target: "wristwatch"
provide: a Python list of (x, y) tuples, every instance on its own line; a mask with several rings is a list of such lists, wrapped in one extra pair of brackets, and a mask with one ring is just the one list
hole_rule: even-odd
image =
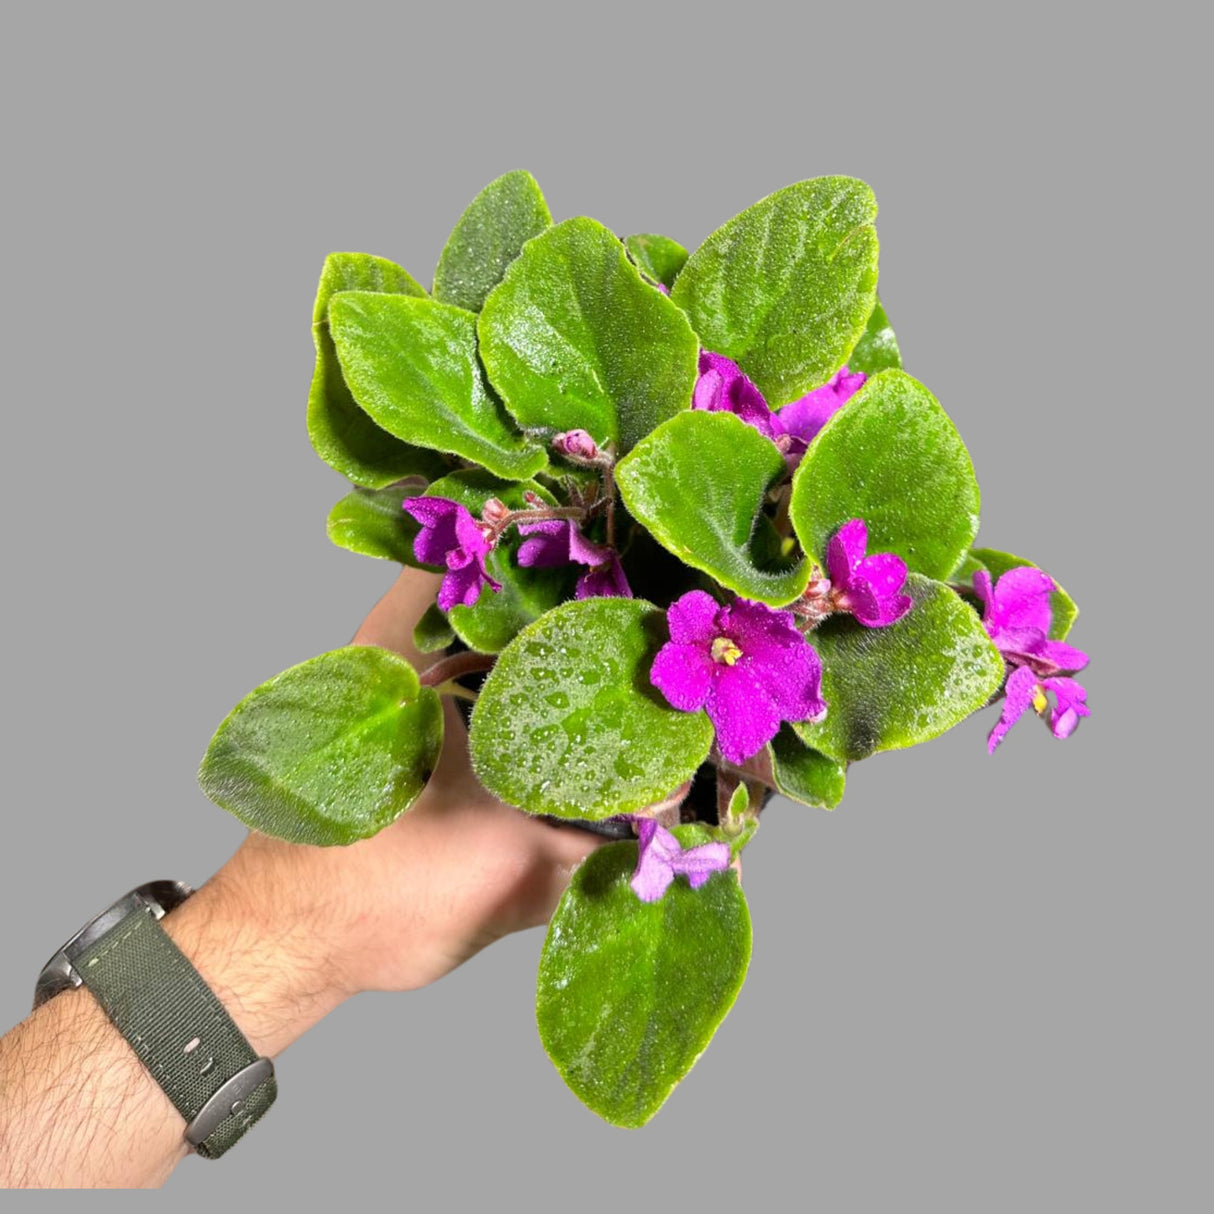
[(225, 1153), (265, 1114), (277, 1096), (272, 1060), (257, 1055), (204, 981), (158, 922), (193, 893), (191, 887), (178, 881), (153, 881), (130, 892), (82, 928), (50, 959), (38, 978), (34, 1002), (35, 1009), (60, 992), (85, 985), (186, 1121), (185, 1139), (201, 1157), (214, 1159)]

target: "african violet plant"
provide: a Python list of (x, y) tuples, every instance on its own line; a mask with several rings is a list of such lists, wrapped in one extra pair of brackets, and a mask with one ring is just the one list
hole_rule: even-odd
[(375, 834), (411, 807), (434, 769), (442, 742), (441, 694), (471, 701), (469, 754), (483, 786), (522, 812), (613, 828), (627, 837), (596, 850), (578, 870), (551, 922), (539, 966), (537, 1017), (543, 1044), (573, 1092), (609, 1122), (645, 1124), (702, 1052), (739, 992), (750, 956), (750, 917), (731, 861), (753, 838), (767, 791), (825, 810), (840, 803), (849, 763), (932, 739), (1005, 692), (990, 750), (1030, 706), (1063, 738), (1089, 710), (1074, 675), (1088, 658), (1065, 642), (1077, 608), (1046, 572), (1008, 553), (974, 546), (980, 497), (968, 453), (948, 416), (926, 388), (903, 371), (893, 331), (877, 297), (876, 202), (863, 182), (837, 176), (804, 181), (774, 193), (722, 225), (692, 254), (662, 235), (618, 237), (589, 217), (554, 223), (531, 175), (516, 171), (496, 180), (472, 201), (446, 243), (429, 293), (398, 265), (374, 256), (335, 253), (325, 262), (313, 316), (317, 356), (307, 418), (315, 450), (355, 486), (329, 515), (329, 536), (343, 548), (444, 573), (436, 600), (415, 631), (419, 650), (442, 655), (424, 672), (384, 649), (345, 647), (292, 668), (250, 693), (218, 729), (201, 768), (203, 790), (252, 828), (297, 842), (337, 846)]

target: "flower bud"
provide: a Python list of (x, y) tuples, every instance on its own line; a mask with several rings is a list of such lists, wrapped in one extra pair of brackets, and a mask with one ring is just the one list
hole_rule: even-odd
[(552, 441), (553, 450), (558, 454), (574, 461), (590, 463), (598, 461), (600, 457), (599, 448), (589, 433), (581, 429), (576, 429), (556, 435)]

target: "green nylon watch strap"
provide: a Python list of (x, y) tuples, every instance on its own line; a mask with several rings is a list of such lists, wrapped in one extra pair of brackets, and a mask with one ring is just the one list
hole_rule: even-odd
[[(75, 959), (75, 967), (86, 985), (187, 1122), (187, 1135), (201, 1156), (214, 1159), (222, 1155), (270, 1108), (277, 1091), (271, 1063), (258, 1057), (206, 983), (147, 909), (130, 914)], [(224, 1088), (222, 1102), (207, 1105)], [(252, 1092), (242, 1090), (255, 1082)]]

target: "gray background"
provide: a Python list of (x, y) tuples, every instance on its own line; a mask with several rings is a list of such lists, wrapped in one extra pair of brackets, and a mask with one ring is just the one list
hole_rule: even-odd
[(826, 1210), (1194, 1209), (1209, 1199), (1208, 796), (1190, 754), (1208, 741), (1197, 698), (1207, 659), (1209, 577), (1192, 559), (1209, 432), (1197, 292), (1208, 265), (1194, 34), (1168, 3), (1088, 22), (1077, 6), (815, 11), (748, 3), (726, 14), (628, 6), (373, 11), (344, 5), (310, 17), (301, 6), (14, 5), (3, 33), (3, 511), (3, 816), (0, 828), (0, 1028), (24, 1016), (38, 967), (58, 941), (127, 887), (154, 876), (204, 880), (238, 844), (243, 830), (197, 792), (193, 773), (213, 728), (244, 691), (287, 665), (345, 642), (393, 570), (328, 546), (323, 522), (343, 483), (312, 454), (304, 429), (311, 300), (323, 255), (337, 248), (386, 254), (427, 281), (451, 223), (485, 181), (515, 166), (534, 171), (557, 218), (588, 212), (619, 231), (663, 231), (693, 246), (719, 223), (772, 189), (823, 172), (867, 178), (881, 202), (882, 289), (910, 371), (935, 390), (968, 442), (985, 495), (981, 541), (1029, 555), (1058, 575), (1085, 609), (1073, 638), (1090, 653), (1091, 720), (1064, 746), (1028, 720), (988, 759), (988, 712), (929, 745), (862, 764), (834, 815), (776, 803), (745, 863), (756, 942), (747, 986), (708, 1052), (647, 1130), (604, 1126), (566, 1091), (538, 1045), (531, 1011), (538, 931), (507, 941), (422, 993), (361, 997), (282, 1056), (280, 1105), (223, 1163), (185, 1162), (168, 1186), (176, 1204), (339, 1196), (425, 1210), (527, 1202), (533, 1209), (807, 1207)]

